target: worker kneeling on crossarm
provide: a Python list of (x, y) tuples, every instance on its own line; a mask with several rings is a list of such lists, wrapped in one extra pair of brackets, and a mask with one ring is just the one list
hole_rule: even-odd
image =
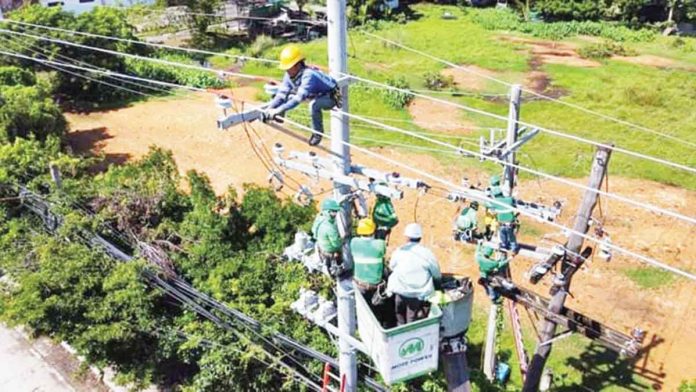
[(322, 110), (327, 110), (340, 105), (340, 89), (335, 79), (317, 69), (305, 65), (305, 56), (297, 45), (287, 45), (280, 54), (280, 68), (286, 72), (279, 90), (268, 104), (263, 115), (264, 121), (268, 121), (298, 106), (301, 102), (309, 100), (309, 106), (314, 132), (310, 137), (308, 143), (313, 146), (318, 145), (321, 141), (324, 130)]
[(337, 214), (340, 210), (340, 206), (334, 199), (328, 198), (323, 201), (321, 205), (321, 211), (315, 219), (311, 230), (313, 239), (316, 243), (316, 248), (320, 259), (331, 276), (339, 276), (345, 272), (343, 266), (341, 254), (342, 242), (338, 229), (336, 221)]
[(469, 206), (464, 208), (455, 221), (454, 237), (455, 241), (472, 242), (482, 237), (478, 231), (478, 223), (477, 214), (479, 207), (479, 203), (476, 201), (472, 201)]
[(386, 240), (375, 238), (376, 224), (371, 218), (363, 218), (358, 223), (356, 231), (357, 237), (352, 238), (350, 245), (351, 252), (353, 259), (353, 277), (354, 285), (363, 296), (372, 310), (374, 315), (384, 328), (390, 328), (394, 326), (393, 308), (394, 310), (393, 298), (381, 296), (381, 291), (385, 289), (384, 274), (385, 274), (384, 261), (386, 250)]
[(411, 223), (406, 227), (404, 234), (408, 240), (406, 244), (394, 251), (389, 264), (391, 274), (388, 280), (387, 293), (394, 294), (397, 325), (401, 325), (427, 317), (430, 309), (430, 303), (426, 300), (433, 294), (436, 285), (439, 285), (441, 278), (440, 268), (434, 254), (427, 248), (420, 244), (422, 236), (422, 227), (416, 223)]

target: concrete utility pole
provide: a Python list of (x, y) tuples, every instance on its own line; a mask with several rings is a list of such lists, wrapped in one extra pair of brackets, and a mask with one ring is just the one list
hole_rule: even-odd
[[(552, 297), (548, 308), (549, 312), (557, 315), (562, 312), (572, 278), (574, 274), (584, 261), (583, 257), (579, 256), (584, 241), (583, 237), (577, 234), (571, 234), (566, 244), (561, 274), (555, 277), (551, 291)], [(530, 364), (522, 392), (534, 392), (538, 390), (544, 367), (552, 348), (552, 340), (555, 336), (557, 323), (547, 317), (542, 325), (540, 340)], [(588, 230), (591, 217), (599, 196), (595, 191), (587, 190), (584, 195), (582, 202), (578, 211), (573, 229), (576, 232), (585, 234)], [(599, 147), (595, 155), (590, 175), (589, 187), (596, 191), (600, 189), (605, 177), (611, 153), (611, 149)]]
[[(519, 127), (518, 123), (520, 115), (521, 103), (521, 86), (517, 84), (511, 85), (507, 133), (506, 146), (509, 150), (514, 146), (517, 140)], [(511, 166), (505, 166), (505, 182), (510, 192), (511, 197), (515, 182), (516, 168)], [(515, 151), (513, 148), (507, 156), (506, 160), (510, 165), (515, 165)]]
[[(347, 35), (346, 0), (327, 0), (329, 68), (331, 76), (338, 81), (347, 72)], [(352, 281), (350, 277), (343, 279), (340, 276), (337, 280), (337, 294), (338, 328), (343, 335), (355, 336), (356, 326), (356, 309)], [(349, 119), (340, 113), (331, 111), (331, 151), (340, 158), (340, 174), (347, 175), (351, 173), (351, 163), (349, 146), (343, 142), (349, 142)], [(347, 339), (339, 337), (339, 367), (342, 390), (346, 392), (353, 392), (357, 390), (357, 363), (356, 352)], [(344, 240), (342, 251), (344, 265), (352, 268), (352, 259), (349, 246), (351, 230), (351, 212), (349, 203), (344, 203), (339, 220), (339, 229), (342, 233)], [(348, 87), (346, 83), (341, 89), (342, 100), (341, 105), (343, 111), (348, 112)], [(351, 191), (349, 187), (335, 183), (335, 196), (340, 199)]]

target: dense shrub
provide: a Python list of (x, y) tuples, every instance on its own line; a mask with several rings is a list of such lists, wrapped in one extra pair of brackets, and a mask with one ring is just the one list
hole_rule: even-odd
[(579, 48), (578, 53), (581, 57), (593, 59), (602, 59), (611, 57), (615, 55), (620, 56), (633, 56), (638, 53), (634, 50), (630, 49), (619, 43), (608, 41), (593, 44)]
[(647, 29), (641, 29), (635, 30), (618, 24), (607, 22), (585, 21), (554, 22), (548, 23), (523, 21), (514, 11), (499, 9), (485, 9), (483, 10), (474, 10), (473, 19), (485, 28), (491, 30), (501, 30), (516, 31), (547, 39), (558, 40), (578, 35), (587, 35), (600, 37), (622, 42), (646, 42), (654, 40), (657, 35), (654, 31)]
[(0, 87), (0, 142), (11, 142), (18, 138), (27, 138), (34, 137), (39, 140), (44, 140), (51, 135), (60, 136), (67, 130), (67, 122), (62, 112), (50, 96), (47, 85), (42, 83), (34, 86), (18, 86)]
[(444, 76), (440, 72), (434, 71), (430, 71), (423, 74), (424, 83), (425, 87), (429, 89), (436, 90), (446, 89), (452, 87), (454, 84), (454, 79), (452, 75)]
[[(410, 103), (413, 98), (413, 95), (406, 92), (393, 90), (390, 89), (383, 92), (384, 96), (385, 102), (393, 107), (398, 109), (402, 108), (406, 106)], [(410, 87), (408, 83), (404, 77), (399, 77), (395, 78), (389, 78), (386, 83), (394, 87), (404, 90), (408, 90)]]
[[(225, 86), (224, 79), (212, 72), (186, 68), (177, 66), (136, 59), (126, 59), (126, 65), (127, 71), (145, 78), (200, 88), (217, 87), (221, 87)], [(186, 56), (179, 55), (165, 55), (160, 58), (171, 62), (201, 66)]]
[(0, 66), (0, 85), (7, 86), (23, 85), (24, 86), (31, 86), (36, 84), (36, 78), (32, 72), (18, 67), (12, 66)]

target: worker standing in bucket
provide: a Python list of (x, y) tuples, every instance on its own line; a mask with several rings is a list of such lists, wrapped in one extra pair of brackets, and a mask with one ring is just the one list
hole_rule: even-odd
[(384, 283), (384, 260), (386, 252), (386, 242), (382, 239), (375, 238), (376, 224), (371, 218), (363, 218), (358, 223), (356, 230), (357, 237), (352, 238), (350, 244), (351, 253), (353, 257), (353, 277), (354, 285), (363, 296), (377, 319), (385, 328), (393, 327), (393, 298), (381, 298), (378, 304), (374, 301), (375, 294)]
[(328, 198), (323, 201), (321, 205), (321, 211), (313, 223), (311, 232), (313, 238), (316, 243), (316, 248), (320, 259), (331, 276), (338, 276), (344, 272), (341, 255), (342, 241), (337, 227), (336, 218), (340, 208), (339, 204), (333, 198)]
[(341, 103), (339, 86), (335, 79), (319, 70), (305, 65), (305, 56), (297, 45), (287, 45), (280, 54), (280, 69), (286, 71), (281, 86), (273, 98), (267, 105), (263, 113), (263, 121), (267, 122), (298, 106), (301, 102), (309, 100), (309, 108), (312, 120), (312, 127), (315, 132), (310, 136), (308, 143), (313, 146), (318, 145), (321, 141), (324, 130), (322, 110), (330, 110)]
[(509, 258), (502, 256), (498, 257), (494, 257), (494, 249), (490, 246), (479, 243), (476, 249), (475, 258), (479, 268), (480, 274), (480, 278), (479, 282), (483, 285), (489, 298), (495, 303), (500, 303), (501, 299), (500, 294), (496, 288), (491, 285), (492, 278), (497, 275), (505, 278), (507, 274), (507, 270), (509, 263)]
[(429, 249), (420, 244), (422, 236), (422, 227), (416, 223), (410, 223), (405, 229), (404, 234), (408, 240), (406, 244), (394, 251), (389, 264), (391, 272), (387, 286), (387, 293), (394, 295), (397, 326), (428, 317), (430, 304), (427, 300), (435, 290), (441, 279), (441, 272), (436, 258)]

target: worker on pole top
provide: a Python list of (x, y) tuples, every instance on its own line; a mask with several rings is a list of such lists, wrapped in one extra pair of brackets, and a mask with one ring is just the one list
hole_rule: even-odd
[(338, 229), (336, 221), (336, 217), (340, 209), (338, 202), (331, 198), (323, 200), (321, 207), (321, 211), (316, 218), (312, 226), (311, 234), (316, 244), (316, 248), (320, 259), (323, 263), (328, 273), (333, 276), (341, 275), (344, 272), (341, 255), (342, 241)]
[(441, 274), (438, 262), (432, 252), (427, 248), (420, 244), (422, 236), (422, 227), (416, 223), (411, 223), (406, 227), (404, 234), (409, 242), (393, 252), (389, 265), (392, 272), (388, 279), (387, 292), (395, 295), (395, 309), (397, 325), (401, 325), (427, 317), (429, 313), (429, 304), (428, 299), (435, 290), (435, 285), (441, 281)]
[(319, 145), (324, 131), (322, 111), (327, 110), (340, 105), (340, 89), (335, 79), (315, 68), (307, 66), (305, 62), (305, 56), (297, 45), (288, 45), (282, 51), (279, 58), (280, 62), (279, 68), (286, 71), (281, 85), (278, 91), (264, 109), (263, 120), (269, 121), (296, 107), (302, 102), (309, 100), (309, 109), (312, 120), (312, 127), (315, 131), (310, 137), (308, 143), (313, 146)]

